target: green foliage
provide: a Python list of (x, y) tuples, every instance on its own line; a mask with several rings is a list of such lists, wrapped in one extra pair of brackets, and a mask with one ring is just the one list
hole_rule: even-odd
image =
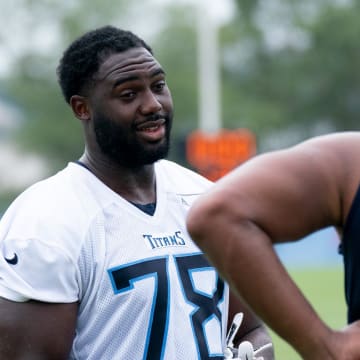
[(155, 56), (159, 59), (167, 74), (167, 80), (173, 96), (175, 110), (174, 133), (179, 134), (184, 134), (197, 128), (197, 98), (198, 100), (197, 78), (196, 35), (194, 27), (195, 19), (194, 14), (189, 8), (175, 7), (168, 11), (168, 19), (161, 33), (157, 36), (154, 48)]
[[(226, 44), (226, 49), (233, 48), (232, 55), (233, 59), (239, 58), (240, 62), (232, 61), (232, 66), (224, 67), (224, 122), (229, 127), (235, 127), (239, 122), (244, 126), (250, 126), (261, 138), (274, 129), (283, 129), (293, 124), (299, 124), (310, 132), (316, 123), (326, 121), (333, 130), (355, 130), (359, 128), (358, 121), (360, 113), (360, 77), (357, 68), (360, 58), (360, 49), (356, 40), (360, 30), (360, 24), (357, 17), (359, 6), (358, 1), (341, 6), (332, 1), (321, 1), (309, 11), (310, 2), (306, 1), (298, 2), (281, 0), (267, 3), (270, 7), (271, 3), (278, 4), (278, 13), (274, 10), (277, 17), (273, 20), (285, 25), (290, 20), (281, 18), (281, 11), (287, 7), (289, 16), (292, 21), (290, 30), (303, 36), (304, 43), (302, 47), (292, 41), (277, 48), (271, 48), (265, 41), (265, 34), (248, 37), (248, 34), (260, 33), (261, 24), (257, 23), (255, 2), (251, 6), (246, 2), (238, 1), (241, 16), (237, 17), (225, 30), (225, 34), (233, 33), (236, 25), (243, 30), (240, 38), (234, 38)], [(234, 102), (238, 99), (237, 107), (231, 106)]]
[(8, 192), (6, 193), (0, 192), (0, 216), (2, 216), (2, 215), (11, 202), (18, 196), (18, 191), (14, 191), (12, 192)]
[(115, 23), (121, 15), (125, 16), (125, 9), (130, 9), (125, 1), (118, 1), (114, 8), (114, 2), (109, 0), (91, 0), (91, 4), (84, 0), (73, 2), (60, 2), (49, 0), (34, 1), (30, 0), (23, 0), (21, 5), (24, 14), (37, 14), (28, 18), (29, 36), (42, 24), (52, 19), (51, 25), (58, 29), (57, 37), (54, 41), (57, 45), (52, 52), (43, 53), (31, 48), (26, 51), (18, 58), (15, 69), (5, 81), (7, 91), (16, 101), (23, 113), (23, 125), (15, 137), (15, 141), (22, 145), (24, 149), (29, 149), (47, 158), (51, 172), (64, 166), (67, 162), (80, 156), (84, 148), (80, 123), (73, 116), (68, 105), (64, 102), (56, 77), (56, 68), (62, 51), (73, 38), (92, 28), (104, 25), (108, 23)]
[[(222, 125), (227, 128), (245, 127), (251, 129), (257, 136), (260, 147), (270, 134), (295, 127), (302, 137), (313, 135), (318, 124), (324, 123), (332, 130), (358, 129), (358, 119), (360, 115), (360, 77), (357, 65), (360, 60), (360, 50), (357, 37), (360, 32), (360, 24), (358, 20), (359, 2), (351, 1), (341, 5), (333, 0), (304, 1), (286, 0), (270, 0), (266, 2), (251, 0), (236, 0), (236, 12), (232, 20), (220, 29), (220, 43), (222, 66)], [(152, 21), (140, 34), (153, 46), (156, 55), (168, 74), (168, 81), (174, 98), (175, 108), (174, 136), (176, 159), (184, 161), (183, 141), (187, 133), (198, 126), (198, 84), (196, 24), (196, 14), (193, 6), (178, 5), (173, 3), (163, 7), (161, 13), (147, 1), (141, 3), (107, 0), (82, 0), (61, 2), (52, 0), (14, 0), (27, 16), (23, 23), (29, 30), (29, 35), (39, 27), (55, 29), (57, 37), (50, 51), (45, 52), (29, 46), (19, 59), (13, 71), (5, 81), (7, 93), (14, 98), (23, 112), (24, 122), (17, 139), (26, 148), (48, 157), (53, 168), (58, 168), (68, 161), (79, 156), (83, 147), (80, 125), (74, 118), (62, 98), (56, 82), (55, 69), (62, 50), (71, 39), (91, 28), (109, 23), (138, 31), (145, 23), (140, 11), (147, 6), (147, 14)], [(276, 46), (269, 45), (268, 38), (274, 29), (282, 29), (286, 41)]]
[(30, 58), (27, 65), (19, 68), (23, 71), (17, 75), (22, 78), (24, 82), (16, 81), (11, 82), (8, 86), (10, 92), (17, 95), (17, 103), (23, 111), (24, 122), (19, 132), (15, 134), (15, 139), (22, 147), (43, 155), (48, 159), (51, 172), (61, 167), (68, 161), (81, 154), (83, 147), (82, 135), (80, 131), (80, 123), (70, 114), (70, 110), (64, 100), (56, 83), (44, 78), (36, 78), (28, 71)]

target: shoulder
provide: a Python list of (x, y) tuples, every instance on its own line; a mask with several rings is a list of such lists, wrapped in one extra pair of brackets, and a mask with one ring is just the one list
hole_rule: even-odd
[(68, 166), (54, 175), (38, 182), (32, 185), (20, 194), (9, 207), (8, 211), (15, 211), (18, 213), (27, 213), (31, 218), (31, 214), (36, 214), (36, 216), (58, 216), (64, 213), (64, 210), (69, 210), (74, 207), (78, 207), (79, 203), (76, 201), (77, 195), (82, 188), (76, 186), (75, 175)]
[(352, 132), (338, 132), (312, 138), (294, 147), (294, 152), (300, 154), (305, 154), (309, 162), (313, 164), (312, 171), (321, 179), (329, 178), (333, 181), (336, 187), (344, 196), (348, 196), (352, 199), (360, 183), (360, 152), (360, 132)]
[(319, 136), (308, 139), (289, 149), (294, 151), (308, 153), (314, 152), (321, 159), (328, 157), (332, 157), (334, 160), (338, 159), (342, 162), (346, 162), (350, 159), (360, 158), (360, 132), (352, 132), (337, 132)]
[[(242, 166), (239, 167), (241, 173), (253, 171), (273, 173), (273, 175), (280, 174), (282, 177), (287, 171), (290, 175), (299, 174), (303, 171), (321, 178), (328, 177), (341, 177), (350, 171), (352, 175), (360, 174), (360, 167), (353, 166), (360, 158), (360, 132), (338, 132), (319, 136), (308, 139), (288, 148), (263, 153), (258, 155), (251, 159)], [(276, 170), (280, 171), (278, 174)]]
[(162, 178), (166, 184), (167, 187), (178, 193), (186, 194), (187, 193), (192, 193), (197, 194), (202, 193), (211, 187), (213, 184), (212, 182), (199, 174), (176, 163), (171, 161), (165, 160), (161, 160), (155, 164), (156, 171), (156, 175)]
[(50, 246), (78, 247), (80, 244), (73, 241), (73, 239), (84, 238), (94, 218), (99, 211), (99, 206), (93, 198), (91, 191), (78, 175), (75, 170), (68, 166), (54, 175), (31, 186), (18, 196), (8, 208), (2, 218), (0, 224), (0, 238), (32, 238), (41, 239)]

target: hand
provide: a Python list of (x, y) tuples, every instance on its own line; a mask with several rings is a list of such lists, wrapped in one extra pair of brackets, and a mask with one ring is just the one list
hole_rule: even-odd
[(265, 345), (256, 350), (254, 350), (253, 345), (248, 341), (242, 341), (239, 346), (238, 349), (228, 347), (225, 351), (224, 354), (225, 359), (242, 360), (265, 360), (262, 356), (258, 356), (262, 351), (270, 347), (273, 347), (271, 343)]
[(340, 345), (339, 346), (340, 350), (339, 355), (338, 359), (355, 360), (360, 360), (360, 320), (359, 320), (347, 326), (340, 332), (339, 341)]
[[(224, 359), (243, 360), (266, 360), (261, 356), (262, 352), (272, 347), (272, 342), (268, 343), (255, 350), (251, 342), (246, 340), (241, 342), (237, 348), (234, 347), (233, 341), (242, 323), (243, 319), (243, 313), (240, 312), (235, 315), (226, 338), (226, 347), (224, 350)], [(273, 359), (273, 357), (270, 358)]]
[(334, 360), (360, 360), (360, 320), (347, 326), (341, 330), (333, 331), (333, 329), (323, 341), (315, 342), (309, 347), (307, 351), (302, 354), (303, 359), (308, 360), (321, 360), (325, 359)]

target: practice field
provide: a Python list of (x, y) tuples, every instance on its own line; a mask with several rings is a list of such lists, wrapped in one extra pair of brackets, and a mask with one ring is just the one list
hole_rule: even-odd
[[(343, 271), (342, 267), (337, 266), (335, 267), (308, 269), (296, 269), (289, 270), (290, 274), (308, 298), (322, 319), (332, 328), (341, 328), (346, 325), (346, 308), (344, 294), (344, 286)], [(275, 354), (277, 360), (301, 360), (301, 357), (286, 343), (275, 334), (271, 332), (275, 346)]]

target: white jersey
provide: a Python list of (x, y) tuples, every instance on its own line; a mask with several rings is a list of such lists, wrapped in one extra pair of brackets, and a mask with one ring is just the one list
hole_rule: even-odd
[(16, 199), (2, 218), (0, 225), (0, 296), (15, 301), (26, 301), (30, 299), (54, 303), (79, 302), (78, 320), (70, 359), (103, 360), (163, 359), (167, 360), (222, 359), (227, 320), (228, 298), (228, 288), (219, 277), (190, 238), (185, 227), (185, 217), (191, 203), (211, 185), (209, 181), (189, 170), (167, 160), (161, 160), (155, 164), (157, 192), (156, 211), (152, 217), (115, 193), (85, 168), (71, 162), (66, 168), (50, 178), (33, 185)]

